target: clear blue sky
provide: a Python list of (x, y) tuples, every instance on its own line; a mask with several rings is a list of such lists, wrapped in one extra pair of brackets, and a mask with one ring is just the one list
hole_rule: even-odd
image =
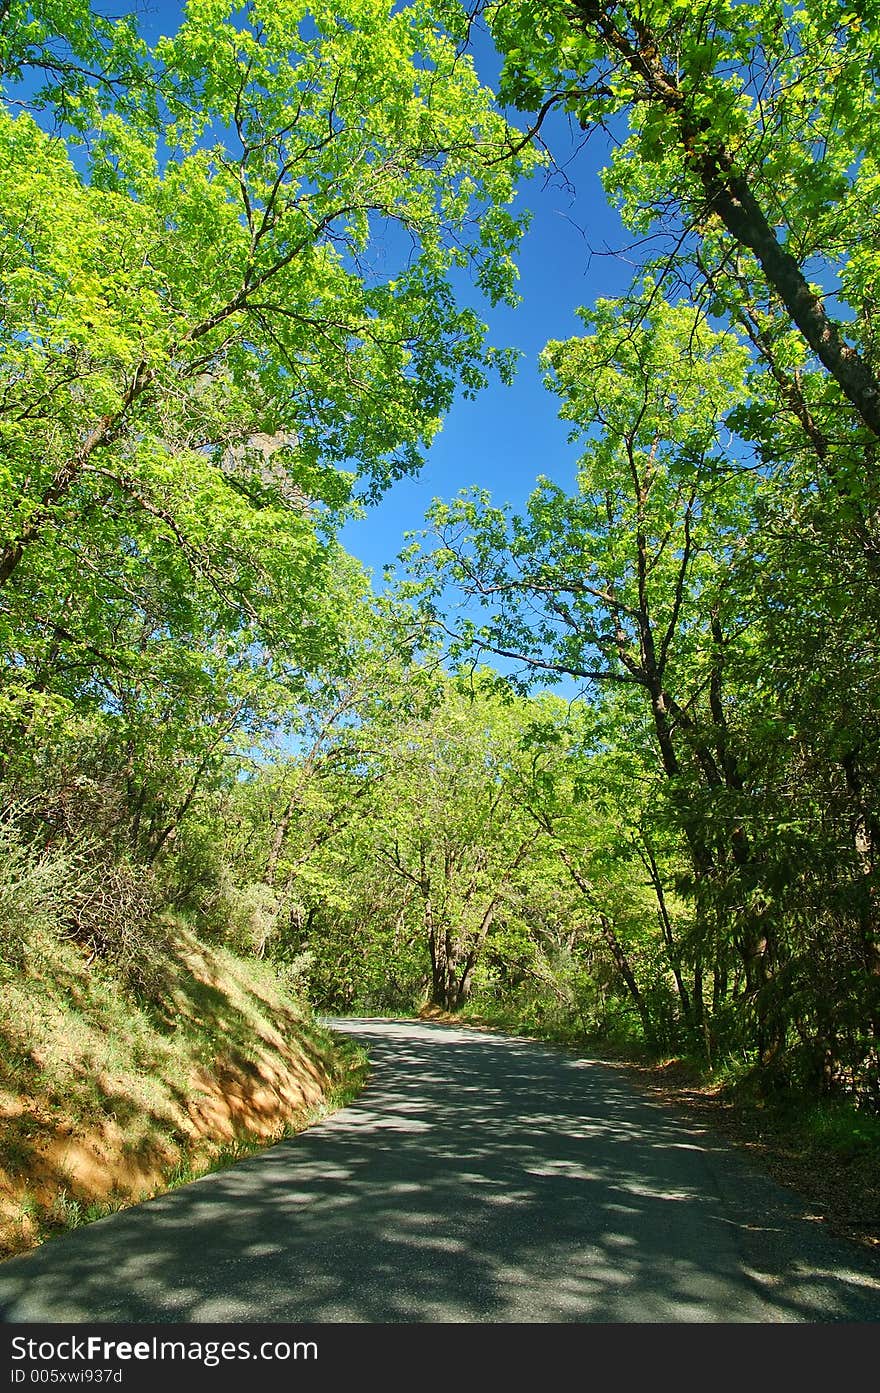
[[(536, 357), (549, 339), (567, 337), (582, 329), (575, 313), (578, 306), (591, 304), (597, 297), (621, 292), (628, 285), (633, 268), (607, 252), (625, 245), (627, 240), (614, 211), (607, 206), (598, 175), (609, 154), (600, 131), (578, 151), (566, 118), (552, 113), (542, 132), (555, 159), (565, 168), (565, 178), (537, 176), (525, 186), (518, 207), (531, 207), (534, 217), (519, 254), (521, 304), (517, 309), (489, 307), (473, 298), (489, 325), (491, 343), (516, 347), (524, 353), (515, 383), (510, 389), (493, 382), (475, 401), (457, 400), (430, 450), (419, 478), (400, 480), (364, 519), (347, 524), (340, 537), (345, 547), (373, 571), (379, 589), (383, 570), (404, 545), (405, 532), (422, 527), (425, 512), (433, 497), (447, 498), (475, 484), (489, 489), (495, 502), (522, 506), (540, 473), (564, 483), (572, 479), (576, 450), (566, 442), (567, 427), (557, 419), (557, 400), (541, 386)], [(182, 7), (178, 0), (145, 0), (140, 9), (142, 34), (150, 41), (177, 28)], [(478, 35), (474, 55), (482, 81), (495, 88), (500, 63), (486, 34)], [(526, 125), (526, 117), (516, 115), (516, 124)]]
[[(548, 340), (565, 338), (584, 330), (575, 310), (601, 296), (622, 293), (631, 281), (633, 266), (614, 253), (630, 241), (613, 209), (609, 208), (599, 179), (610, 150), (600, 131), (589, 140), (563, 116), (552, 112), (541, 130), (550, 152), (565, 173), (539, 174), (523, 186), (516, 208), (530, 208), (533, 218), (518, 255), (520, 306), (494, 308), (474, 300), (489, 327), (490, 343), (517, 348), (523, 354), (513, 387), (494, 382), (472, 402), (459, 397), (430, 449), (420, 476), (399, 481), (363, 520), (348, 525), (340, 535), (345, 547), (374, 571), (378, 588), (384, 566), (397, 556), (407, 531), (420, 529), (432, 498), (450, 498), (463, 489), (478, 486), (489, 489), (495, 502), (522, 507), (540, 473), (566, 485), (573, 480), (577, 449), (566, 441), (569, 425), (558, 420), (556, 399), (541, 383), (537, 359)], [(473, 56), (482, 81), (496, 89), (500, 61), (486, 33), (477, 33)], [(529, 123), (525, 115), (510, 112), (511, 119), (523, 128)]]

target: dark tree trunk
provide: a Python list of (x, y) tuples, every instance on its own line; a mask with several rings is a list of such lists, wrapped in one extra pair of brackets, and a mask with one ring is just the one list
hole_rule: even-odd
[(622, 15), (632, 28), (632, 35), (615, 19), (618, 11), (595, 0), (572, 0), (582, 27), (595, 32), (611, 52), (622, 58), (647, 91), (647, 100), (666, 110), (678, 123), (679, 142), (688, 165), (700, 181), (708, 210), (716, 214), (737, 243), (753, 252), (769, 285), (812, 350), (874, 435), (880, 437), (880, 383), (865, 360), (845, 340), (841, 326), (828, 316), (821, 300), (811, 289), (795, 257), (780, 243), (750, 184), (720, 139), (711, 139), (711, 119), (693, 115), (690, 96), (664, 64), (657, 39), (636, 14), (622, 6)]

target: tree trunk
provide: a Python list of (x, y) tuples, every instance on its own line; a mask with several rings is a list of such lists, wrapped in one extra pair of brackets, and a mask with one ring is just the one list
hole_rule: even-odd
[(674, 939), (663, 883), (653, 850), (644, 842), (645, 852), (645, 863), (648, 870), (658, 907), (658, 919), (666, 948), (668, 961), (675, 981), (683, 1018), (686, 1026), (690, 1031), (693, 1024), (691, 1000), (682, 976), (680, 958)]
[(700, 181), (709, 211), (717, 215), (736, 242), (753, 252), (768, 282), (807, 343), (875, 436), (880, 437), (880, 383), (857, 351), (845, 342), (841, 326), (828, 317), (821, 299), (811, 289), (797, 261), (779, 241), (745, 176), (737, 171), (734, 160), (720, 139), (711, 140), (712, 123), (710, 117), (695, 117), (690, 107), (690, 94), (679, 85), (676, 76), (665, 68), (656, 36), (649, 31), (639, 17), (623, 6), (622, 13), (632, 26), (634, 39), (615, 20), (616, 11), (595, 0), (573, 0), (574, 8), (582, 17), (581, 26), (597, 33), (609, 50), (622, 58), (647, 92), (647, 100), (666, 110), (678, 123), (680, 145), (688, 165)]

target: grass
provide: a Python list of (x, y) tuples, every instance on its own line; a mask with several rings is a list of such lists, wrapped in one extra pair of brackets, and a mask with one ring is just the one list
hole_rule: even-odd
[(830, 1101), (813, 1107), (801, 1119), (801, 1127), (804, 1135), (814, 1146), (826, 1148), (844, 1160), (857, 1160), (864, 1156), (873, 1156), (880, 1162), (880, 1118), (875, 1118), (841, 1104)]
[(185, 924), (167, 922), (162, 995), (138, 994), (109, 963), (93, 960), (73, 944), (38, 926), (22, 943), (20, 953), (0, 965), (0, 1256), (12, 1254), (244, 1157), (282, 1137), (295, 1134), (351, 1099), (363, 1085), (368, 1067), (362, 1050), (322, 1029), (305, 1006), (290, 997), (265, 963), (240, 959), (224, 948), (206, 946)]
[(276, 1135), (268, 1139), (242, 1134), (229, 1143), (221, 1145), (209, 1156), (194, 1155), (176, 1162), (164, 1175), (160, 1187), (131, 1196), (117, 1196), (108, 1200), (85, 1203), (62, 1187), (48, 1204), (25, 1191), (19, 1203), (18, 1227), (27, 1231), (31, 1237), (28, 1247), (41, 1243), (150, 1198), (158, 1193), (171, 1191), (205, 1175), (223, 1170), (279, 1141), (294, 1136), (355, 1099), (365, 1085), (370, 1071), (369, 1059), (364, 1048), (344, 1036), (334, 1036), (333, 1071), (322, 1101), (302, 1111), (301, 1116), (280, 1126)]

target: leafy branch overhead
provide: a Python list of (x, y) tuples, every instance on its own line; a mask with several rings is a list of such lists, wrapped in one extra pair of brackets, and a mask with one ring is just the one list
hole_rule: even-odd
[[(472, 71), (418, 5), (391, 17), (385, 4), (356, 5), (351, 20), (334, 8), (251, 4), (243, 17), (226, 5), (193, 5), (176, 35), (137, 53), (136, 83), (149, 99), (136, 111), (115, 100), (115, 85), (94, 81), (85, 125), (75, 128), (68, 148), (26, 112), (7, 109), (2, 118), (4, 353), (2, 411), (5, 469), (0, 584), (24, 592), (47, 547), (64, 567), (79, 567), (82, 549), (104, 567), (104, 530), (119, 514), (141, 534), (137, 549), (176, 543), (194, 575), (216, 593), (215, 623), (264, 622), (275, 638), (291, 640), (301, 621), (285, 625), (278, 596), (307, 593), (329, 555), (328, 529), (360, 489), (375, 497), (398, 475), (415, 469), (458, 385), (476, 391), (493, 365), (507, 373), (509, 358), (485, 347), (480, 316), (455, 300), (451, 278), (463, 267), (490, 301), (514, 297), (512, 252), (523, 226), (507, 207), (533, 156), (492, 163), (510, 135)], [(6, 17), (14, 77), (32, 62), (45, 70), (55, 59), (33, 54), (46, 24), (15, 5)], [(256, 435), (287, 441), (255, 507), (238, 462)], [(74, 11), (66, 23), (70, 60), (88, 86), (87, 19)], [(109, 64), (119, 47), (102, 48), (107, 27), (96, 19), (92, 47)], [(66, 104), (53, 88), (39, 98), (64, 122)]]
[[(47, 932), (100, 966), (115, 961), (164, 1022), (174, 1019), (157, 964), (178, 916), (238, 950), (263, 958), (324, 1009), (414, 1011), (424, 1002), (603, 1046), (639, 1044), (869, 1110), (880, 1107), (880, 614), (878, 90), (879, 16), (867, 2), (597, 0), (341, 0), (188, 0), (169, 35), (147, 43), (136, 18), (104, 17), (81, 0), (0, 0), (0, 823), (15, 854), (1, 889), (11, 973), (39, 972)], [(492, 342), (487, 325), (518, 305), (516, 254), (525, 234), (542, 262), (541, 222), (561, 168), (589, 247), (606, 197), (626, 227), (629, 288), (600, 286), (569, 329), (546, 317), (538, 369), (568, 431), (568, 450), (540, 441), (519, 503), (490, 495), (502, 448), (491, 431), (464, 451), (459, 495), (435, 501), (382, 596), (338, 536), (419, 468), (445, 417), (491, 381), (510, 386), (518, 353)], [(603, 150), (602, 176), (574, 182), (587, 142)], [(516, 427), (532, 399), (508, 394), (499, 408)], [(500, 69), (497, 98), (480, 76)]]
[(703, 300), (716, 314), (739, 313), (742, 281), (752, 287), (772, 322), (790, 322), (864, 427), (876, 438), (880, 433), (880, 397), (870, 289), (877, 280), (876, 157), (878, 130), (875, 22), (857, 8), (805, 0), (792, 8), (774, 0), (746, 5), (720, 0), (698, 7), (663, 0), (607, 5), (590, 0), (540, 0), (536, 3), (485, 5), (494, 37), (505, 57), (501, 93), (522, 110), (534, 110), (551, 91), (587, 131), (602, 125), (617, 133), (626, 118), (604, 182), (634, 230), (660, 229), (677, 248), (676, 274), (695, 269), (708, 294)]

